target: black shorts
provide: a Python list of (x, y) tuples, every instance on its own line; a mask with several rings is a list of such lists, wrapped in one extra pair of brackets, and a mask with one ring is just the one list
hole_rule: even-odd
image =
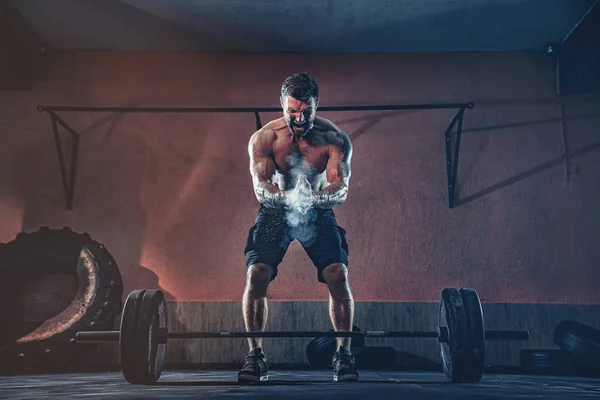
[(246, 267), (259, 263), (268, 264), (273, 270), (272, 280), (276, 277), (278, 266), (281, 262), (292, 240), (298, 240), (305, 250), (317, 269), (317, 277), (319, 281), (325, 283), (322, 274), (323, 269), (334, 263), (342, 263), (348, 266), (348, 245), (346, 239), (346, 231), (338, 225), (332, 209), (311, 209), (304, 215), (284, 209), (269, 208), (261, 205), (253, 226), (250, 228), (245, 247)]

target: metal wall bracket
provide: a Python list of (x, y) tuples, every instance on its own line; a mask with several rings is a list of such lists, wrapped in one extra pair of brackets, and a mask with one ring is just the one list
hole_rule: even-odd
[[(469, 103), (459, 109), (445, 132), (446, 165), (447, 169), (448, 195), (449, 207), (450, 209), (454, 208), (456, 201), (456, 193), (458, 165), (460, 150), (460, 146), (462, 134), (462, 128), (465, 108), (471, 109), (474, 107), (474, 103)], [(454, 143), (454, 155), (452, 155), (452, 132), (456, 126), (456, 133)]]
[[(79, 134), (60, 117), (56, 112), (103, 112), (126, 113), (251, 113), (255, 114), (256, 130), (262, 128), (260, 112), (280, 112), (281, 108), (275, 107), (233, 108), (187, 107), (89, 107), (67, 106), (49, 106), (40, 105), (36, 108), (40, 112), (46, 112), (50, 115), (64, 191), (66, 210), (72, 210), (74, 193), (78, 151)], [(448, 183), (448, 199), (450, 208), (455, 207), (457, 172), (464, 111), (474, 107), (473, 102), (467, 103), (415, 104), (399, 105), (375, 105), (341, 106), (319, 107), (319, 111), (382, 111), (405, 110), (428, 110), (457, 109), (456, 114), (445, 132), (446, 164)], [(59, 124), (71, 135), (71, 151), (70, 166), (68, 174), (58, 129)], [(454, 156), (452, 156), (452, 131), (456, 126), (456, 138), (454, 146)]]
[[(62, 180), (66, 206), (67, 210), (73, 210), (73, 200), (75, 185), (75, 179), (77, 162), (79, 139), (79, 134), (60, 117), (53, 111), (48, 111), (51, 121), (60, 170)], [(60, 124), (70, 135), (71, 148), (70, 159), (70, 166), (69, 171), (67, 171), (64, 152), (63, 150), (58, 127)]]

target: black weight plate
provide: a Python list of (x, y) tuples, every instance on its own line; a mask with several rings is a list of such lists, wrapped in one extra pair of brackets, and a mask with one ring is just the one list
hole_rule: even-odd
[(442, 290), (438, 316), (438, 326), (448, 328), (448, 343), (440, 343), (443, 368), (447, 379), (452, 382), (462, 382), (470, 360), (468, 348), (469, 331), (467, 315), (462, 297), (458, 289), (452, 288), (447, 288)]
[[(334, 354), (337, 349), (337, 338), (333, 337), (317, 337), (310, 341), (306, 348), (305, 354), (311, 367), (316, 368), (331, 368), (332, 360)], [(354, 349), (365, 346), (365, 337), (363, 336), (353, 337), (351, 341), (351, 351), (354, 352)], [(353, 331), (361, 331), (359, 327), (353, 324)], [(331, 328), (329, 332), (333, 331)]]
[(167, 328), (167, 322), (166, 301), (163, 292), (159, 290), (147, 290), (140, 301), (139, 310), (137, 315), (135, 353), (137, 376), (138, 380), (129, 383), (140, 384), (153, 384), (157, 382), (161, 375), (164, 363), (166, 348), (166, 343), (159, 343), (159, 328)]
[(154, 374), (156, 381), (157, 381), (161, 374), (165, 363), (167, 344), (167, 337), (163, 338), (164, 343), (160, 343), (159, 333), (160, 329), (168, 332), (168, 317), (166, 297), (162, 291), (159, 291), (158, 297), (159, 295), (158, 303), (157, 312), (155, 316), (156, 328), (153, 334), (154, 340), (156, 343), (156, 348), (154, 368)]
[(580, 364), (566, 351), (553, 349), (525, 349), (520, 352), (520, 366), (523, 373), (531, 374), (554, 375), (572, 375), (583, 374), (585, 370), (584, 366)]
[(120, 361), (123, 375), (128, 382), (134, 383), (140, 380), (140, 371), (137, 365), (136, 349), (136, 330), (137, 318), (142, 297), (146, 290), (134, 290), (128, 296), (125, 302), (121, 318), (120, 331), (120, 343), (119, 347), (120, 357)]
[(567, 320), (559, 322), (554, 332), (553, 339), (556, 345), (573, 356), (573, 357), (593, 370), (598, 370), (598, 365), (600, 362), (600, 330), (588, 325), (576, 321)]
[(468, 288), (461, 288), (460, 292), (465, 309), (468, 325), (468, 349), (467, 353), (468, 361), (462, 376), (461, 382), (476, 382), (480, 381), (483, 373), (485, 358), (485, 333), (483, 313), (479, 296), (474, 289)]

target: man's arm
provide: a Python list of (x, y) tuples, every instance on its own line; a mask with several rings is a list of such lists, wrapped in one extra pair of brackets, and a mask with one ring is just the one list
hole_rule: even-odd
[(272, 145), (275, 139), (275, 133), (271, 131), (257, 131), (252, 136), (249, 142), (248, 149), (250, 160), (250, 171), (252, 178), (255, 195), (260, 204), (274, 208), (282, 207), (285, 203), (285, 195), (278, 187), (270, 182), (276, 170), (274, 161), (272, 157)]
[(348, 188), (351, 171), (352, 143), (346, 133), (340, 132), (340, 143), (330, 145), (328, 162), (326, 168), (326, 178), (329, 185), (323, 190), (315, 193), (316, 198), (314, 206), (320, 208), (329, 208), (343, 203), (347, 199)]

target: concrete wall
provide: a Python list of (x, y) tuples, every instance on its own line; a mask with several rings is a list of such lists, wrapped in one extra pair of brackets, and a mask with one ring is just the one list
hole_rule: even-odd
[[(330, 56), (229, 54), (83, 52), (59, 54), (33, 92), (0, 92), (0, 219), (0, 241), (10, 241), (21, 230), (33, 231), (44, 225), (87, 231), (107, 246), (119, 263), (127, 293), (134, 288), (163, 288), (171, 301), (203, 308), (209, 302), (239, 302), (244, 284), (243, 244), (257, 209), (248, 171), (247, 140), (255, 128), (253, 114), (163, 114), (59, 113), (81, 136), (73, 211), (66, 211), (49, 117), (36, 111), (36, 105), (277, 106), (280, 85), (287, 75), (301, 71), (311, 72), (321, 87), (321, 105), (460, 102), (475, 101), (475, 109), (466, 111), (458, 177), (460, 204), (452, 210), (448, 208), (443, 133), (453, 115), (453, 111), (323, 112), (349, 134), (354, 144), (353, 172), (348, 201), (336, 209), (337, 220), (348, 232), (351, 283), (357, 302), (436, 302), (443, 287), (475, 287), (485, 303), (559, 303), (600, 305), (599, 283), (600, 237), (599, 179), (600, 115), (597, 98), (565, 101), (563, 119), (571, 159), (580, 171), (566, 179), (560, 105), (554, 96), (553, 68), (546, 57), (522, 53), (486, 54)], [(320, 307), (327, 298), (326, 288), (316, 281), (315, 270), (299, 245), (293, 243), (268, 294), (273, 301), (312, 302)], [(386, 329), (386, 321), (359, 314), (364, 329)], [(239, 325), (241, 314), (223, 315), (221, 330)], [(263, 123), (280, 114), (262, 114)], [(193, 353), (183, 359), (195, 362)], [(529, 314), (520, 318), (539, 318)]]

